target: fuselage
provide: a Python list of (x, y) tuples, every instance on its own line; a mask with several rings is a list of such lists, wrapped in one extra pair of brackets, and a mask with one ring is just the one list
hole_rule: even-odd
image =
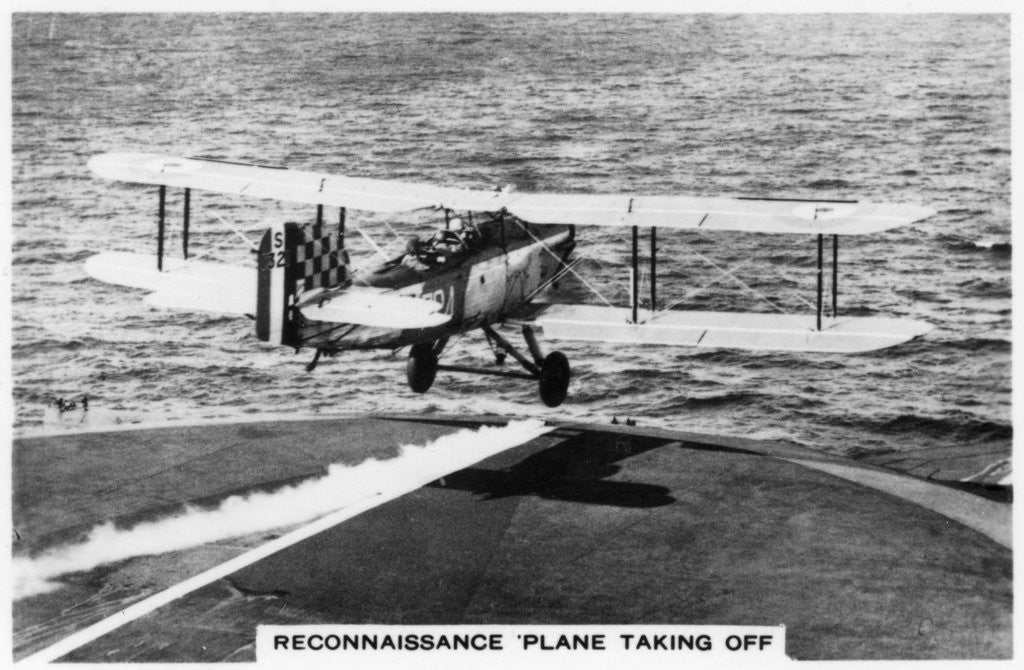
[(297, 327), (303, 346), (327, 350), (394, 348), (441, 339), (500, 321), (530, 300), (538, 290), (552, 279), (573, 247), (574, 231), (571, 226), (535, 226), (511, 219), (496, 219), (479, 226), (480, 240), (474, 247), (432, 267), (412, 268), (403, 263), (400, 257), (353, 276), (347, 291), (373, 291), (436, 300), (451, 318), (445, 325), (426, 329), (400, 330), (302, 320)]

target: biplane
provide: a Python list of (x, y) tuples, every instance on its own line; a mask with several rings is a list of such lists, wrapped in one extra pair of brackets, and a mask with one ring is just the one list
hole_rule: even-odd
[[(410, 348), (406, 368), (408, 385), (416, 392), (427, 392), (439, 371), (496, 375), (536, 380), (543, 403), (554, 408), (565, 400), (572, 370), (564, 353), (544, 354), (536, 333), (548, 340), (574, 340), (802, 352), (860, 352), (896, 345), (929, 332), (930, 324), (906, 319), (837, 315), (838, 237), (875, 233), (926, 218), (935, 212), (922, 206), (830, 200), (520, 193), (510, 188), (488, 191), (332, 175), (199, 157), (179, 158), (137, 153), (109, 153), (91, 158), (89, 168), (103, 178), (158, 186), (157, 256), (104, 252), (86, 260), (87, 274), (101, 281), (151, 291), (145, 301), (154, 306), (247, 315), (255, 321), (256, 337), (267, 342), (316, 352), (306, 369), (313, 370), (322, 353), (331, 356), (346, 350)], [(813, 236), (817, 242), (817, 310), (806, 315), (675, 310), (659, 307), (657, 291), (658, 231), (736, 231)], [(275, 222), (263, 233), (251, 267), (239, 267), (188, 258), (192, 189), (316, 205), (315, 219), (306, 223)], [(632, 232), (629, 305), (560, 303), (548, 300), (549, 288), (578, 268), (577, 227), (620, 227)], [(409, 239), (403, 254), (389, 255), (346, 212), (352, 210), (392, 213), (431, 210), (445, 225), (432, 240)], [(481, 330), (495, 353), (495, 367), (441, 364), (440, 357), (450, 336)], [(165, 257), (167, 188), (183, 188), (182, 258)], [(344, 240), (352, 229), (366, 239), (381, 260), (354, 269)], [(649, 297), (640, 298), (640, 229), (649, 231)], [(832, 309), (824, 310), (824, 240), (832, 240)], [(525, 343), (525, 354), (498, 331), (501, 326), (519, 327)], [(325, 222), (325, 207), (338, 208), (337, 224)], [(523, 371), (503, 368), (507, 355), (519, 363)]]

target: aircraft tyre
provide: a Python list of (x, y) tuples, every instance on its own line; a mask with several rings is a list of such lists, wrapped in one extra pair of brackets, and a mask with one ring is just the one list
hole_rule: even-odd
[(408, 384), (413, 391), (419, 393), (425, 393), (432, 385), (436, 377), (438, 362), (438, 358), (435, 352), (433, 343), (424, 342), (412, 346), (407, 363), (406, 371)]
[(542, 401), (549, 407), (557, 407), (565, 400), (570, 379), (571, 371), (567, 358), (562, 352), (554, 351), (544, 358), (539, 379), (539, 390)]

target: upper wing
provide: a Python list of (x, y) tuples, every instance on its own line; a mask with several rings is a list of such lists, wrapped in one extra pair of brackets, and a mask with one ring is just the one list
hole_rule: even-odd
[(355, 178), (281, 168), (241, 164), (205, 159), (174, 158), (152, 154), (112, 153), (94, 157), (88, 164), (95, 173), (107, 178), (131, 182), (193, 188), (256, 197), (377, 211), (403, 211), (425, 208), (483, 211), (505, 210), (526, 221), (537, 224), (661, 227), (677, 229), (725, 230), (768, 233), (829, 234), (870, 234), (913, 222), (934, 214), (934, 210), (916, 205), (803, 200), (571, 194), (536, 194), (462, 189), (376, 179)]
[(538, 224), (558, 223), (584, 225), (658, 227), (686, 230), (721, 230), (770, 233), (824, 234), (869, 234), (908, 224), (932, 215), (934, 210), (916, 205), (852, 202), (671, 196), (580, 195), (560, 194), (523, 194), (506, 205), (507, 210), (524, 220)]
[(373, 211), (403, 211), (436, 206), (449, 200), (470, 201), (479, 197), (479, 192), (450, 188), (373, 179), (347, 177), (276, 167), (259, 166), (196, 158), (176, 158), (152, 154), (130, 153), (110, 153), (94, 157), (87, 163), (93, 172), (105, 178), (136, 183), (163, 185), (311, 204), (319, 204)]

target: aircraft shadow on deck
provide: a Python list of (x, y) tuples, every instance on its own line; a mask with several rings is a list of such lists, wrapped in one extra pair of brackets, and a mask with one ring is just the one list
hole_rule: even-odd
[(536, 496), (545, 499), (599, 505), (639, 508), (667, 506), (675, 502), (668, 488), (658, 485), (607, 479), (623, 470), (618, 462), (677, 441), (661, 438), (632, 436), (610, 433), (585, 432), (573, 435), (561, 443), (529, 456), (505, 469), (467, 468), (430, 483), (429, 487), (462, 490), (483, 496), (485, 500), (519, 496)]

